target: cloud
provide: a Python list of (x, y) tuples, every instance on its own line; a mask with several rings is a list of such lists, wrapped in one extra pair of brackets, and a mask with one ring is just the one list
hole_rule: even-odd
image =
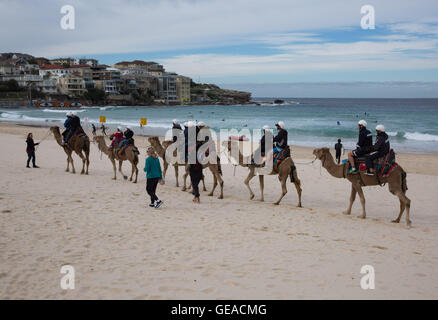
[[(61, 18), (60, 9), (65, 4), (65, 0), (26, 1), (22, 0), (3, 0), (0, 4), (0, 50), (28, 52), (32, 54), (51, 56), (143, 52), (157, 52), (169, 50), (193, 49), (216, 46), (247, 43), (261, 35), (274, 34), (271, 43), (280, 45), (289, 36), (280, 34), (295, 33), (302, 42), (310, 38), (305, 35), (314, 31), (340, 29), (359, 26), (361, 17), (359, 8), (365, 3), (355, 0), (318, 0), (314, 1), (292, 0), (213, 0), (206, 1), (194, 0), (72, 0), (68, 2), (76, 8), (76, 29), (67, 31), (61, 29), (58, 24)], [(400, 6), (398, 1), (388, 0), (375, 5), (378, 24), (403, 21), (413, 21), (421, 19), (432, 19), (437, 16), (438, 4), (431, 0), (419, 0), (414, 3)], [(267, 37), (262, 36), (260, 40), (270, 41)]]

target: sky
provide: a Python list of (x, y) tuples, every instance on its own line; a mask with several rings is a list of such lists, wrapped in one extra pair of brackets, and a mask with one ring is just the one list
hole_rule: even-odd
[[(64, 56), (97, 58), (102, 63), (111, 65), (119, 61), (136, 59), (160, 62), (169, 71), (189, 76), (196, 82), (215, 83), (227, 88), (251, 91), (255, 97), (281, 96), (288, 97), (438, 97), (438, 0), (376, 0), (370, 1), (348, 0), (179, 0), (47, 0), (43, 1), (21, 0), (0, 0), (0, 52), (19, 52), (52, 58)], [(65, 15), (60, 10), (66, 4), (75, 8), (75, 29), (64, 30), (59, 23)], [(362, 29), (361, 24), (364, 14), (360, 12), (363, 5), (372, 5), (375, 11), (375, 29)]]

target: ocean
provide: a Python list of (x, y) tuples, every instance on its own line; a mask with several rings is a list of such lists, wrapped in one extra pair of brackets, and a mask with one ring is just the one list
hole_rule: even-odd
[[(345, 148), (349, 149), (354, 148), (357, 138), (357, 122), (361, 119), (368, 121), (368, 128), (375, 134), (374, 128), (378, 124), (384, 124), (392, 146), (396, 152), (429, 153), (438, 153), (438, 99), (312, 99), (282, 98), (285, 102), (281, 104), (272, 104), (273, 98), (258, 98), (259, 105), (205, 106), (175, 106), (121, 107), (108, 106), (102, 107), (83, 107), (76, 110), (87, 128), (92, 123), (99, 123), (99, 116), (106, 116), (106, 125), (113, 129), (118, 125), (135, 127), (136, 134), (153, 135), (162, 135), (170, 128), (173, 119), (177, 119), (182, 123), (188, 120), (203, 121), (214, 130), (227, 129), (259, 129), (264, 125), (269, 125), (272, 129), (279, 120), (284, 121), (289, 134), (289, 143), (300, 146), (317, 147), (328, 146), (332, 148), (338, 138), (342, 139)], [(34, 109), (30, 108), (12, 109), (3, 107), (0, 111), (0, 121), (46, 126), (61, 125), (68, 110), (49, 108)], [(147, 126), (140, 128), (140, 118), (147, 118)]]

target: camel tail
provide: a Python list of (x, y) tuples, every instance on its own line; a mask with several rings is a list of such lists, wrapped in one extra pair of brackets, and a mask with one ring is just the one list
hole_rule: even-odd
[(294, 172), (296, 169), (295, 165), (291, 165), (290, 175), (289, 173), (291, 183), (295, 183), (295, 179)]
[(402, 185), (401, 185), (403, 193), (406, 193), (407, 189), (408, 191), (407, 182), (407, 173), (404, 171), (403, 170), (401, 175), (402, 181)]

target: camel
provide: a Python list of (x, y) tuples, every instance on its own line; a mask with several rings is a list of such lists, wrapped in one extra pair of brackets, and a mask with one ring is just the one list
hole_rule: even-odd
[[(163, 178), (165, 178), (166, 174), (169, 164), (166, 160), (165, 158), (165, 154), (168, 147), (170, 145), (174, 142), (172, 141), (163, 141), (162, 145), (158, 137), (154, 136), (155, 137), (149, 137), (148, 140), (151, 145), (155, 150), (159, 156), (163, 159)], [(176, 181), (176, 187), (179, 187), (179, 172), (178, 167), (180, 166), (184, 166), (187, 173), (188, 167), (186, 163), (176, 163), (172, 166), (174, 166)], [(202, 178), (203, 186), (203, 191), (207, 191), (205, 186), (204, 177)], [(184, 187), (183, 190), (184, 191), (188, 188)]]
[(130, 145), (126, 147), (123, 155), (118, 155), (114, 147), (111, 151), (105, 141), (104, 136), (100, 135), (96, 135), (93, 139), (97, 144), (100, 151), (106, 154), (112, 163), (114, 172), (114, 177), (111, 179), (116, 180), (116, 165), (115, 161), (117, 160), (119, 163), (119, 172), (126, 181), (127, 177), (122, 171), (122, 167), (123, 161), (128, 160), (131, 164), (131, 175), (128, 181), (132, 181), (135, 172), (135, 179), (132, 183), (137, 183), (138, 173), (138, 169), (137, 167), (139, 160), (138, 156), (139, 154), (137, 147)]
[(322, 166), (334, 177), (339, 178), (345, 178), (352, 183), (349, 207), (343, 213), (347, 215), (351, 215), (351, 210), (357, 194), (359, 194), (362, 207), (362, 214), (359, 218), (366, 219), (365, 199), (362, 186), (374, 186), (388, 183), (389, 191), (400, 199), (400, 211), (398, 217), (394, 220), (391, 221), (398, 224), (406, 208), (406, 223), (409, 228), (411, 225), (410, 216), (409, 218), (411, 200), (406, 195), (407, 188), (406, 173), (401, 166), (395, 167), (390, 173), (388, 177), (383, 177), (379, 176), (379, 182), (376, 176), (369, 176), (361, 173), (355, 174), (347, 174), (348, 166), (348, 162), (341, 165), (336, 164), (328, 148), (314, 149), (313, 154), (322, 162)]
[[(287, 192), (286, 182), (288, 177), (293, 178), (295, 187), (297, 191), (298, 197), (298, 203), (297, 207), (302, 207), (301, 197), (302, 193), (301, 184), (297, 174), (297, 170), (292, 170), (292, 167), (295, 167), (294, 163), (291, 157), (288, 157), (282, 161), (277, 169), (272, 171), (269, 175), (277, 175), (282, 187), (282, 193), (279, 199), (273, 204), (278, 205)], [(234, 159), (240, 166), (249, 168), (249, 173), (247, 177), (244, 182), (249, 191), (250, 195), (250, 200), (254, 199), (254, 194), (251, 189), (249, 184), (251, 180), (256, 174), (256, 168), (261, 168), (262, 166), (257, 164), (249, 163), (244, 163), (244, 157), (241, 152), (239, 146), (239, 159)], [(261, 195), (260, 201), (264, 201), (264, 175), (259, 174), (259, 179)], [(232, 157), (234, 157), (232, 150), (232, 143), (239, 143), (239, 141), (233, 140), (229, 140), (224, 142), (227, 143), (228, 150)]]
[[(161, 144), (158, 137), (154, 137), (149, 137), (148, 140), (149, 142), (154, 148), (158, 154), (163, 160), (163, 177), (165, 177), (166, 172), (169, 165), (165, 158), (165, 154), (166, 150), (174, 141), (165, 141)], [(209, 168), (213, 175), (213, 186), (211, 191), (207, 196), (213, 196), (215, 189), (219, 183), (220, 187), (220, 191), (218, 199), (223, 199), (223, 181), (218, 164), (207, 163), (203, 165), (203, 169)], [(186, 163), (178, 163), (174, 164), (176, 179), (176, 186), (179, 187), (178, 180), (178, 166), (185, 166), (185, 172), (183, 176), (183, 186), (182, 191), (186, 191), (187, 189), (186, 181), (189, 174), (189, 165)], [(206, 191), (204, 177), (202, 178), (203, 186), (203, 191)]]
[(72, 156), (71, 156), (73, 151), (77, 153), (80, 158), (82, 159), (83, 165), (82, 169), (81, 174), (84, 174), (88, 175), (89, 164), (90, 142), (88, 136), (84, 133), (85, 136), (74, 135), (65, 146), (62, 143), (63, 138), (60, 132), (60, 128), (58, 126), (54, 126), (49, 129), (54, 135), (56, 141), (64, 150), (67, 155), (67, 167), (65, 171), (69, 173), (69, 167), (71, 162), (72, 170), (73, 175), (75, 172), (74, 164)]

